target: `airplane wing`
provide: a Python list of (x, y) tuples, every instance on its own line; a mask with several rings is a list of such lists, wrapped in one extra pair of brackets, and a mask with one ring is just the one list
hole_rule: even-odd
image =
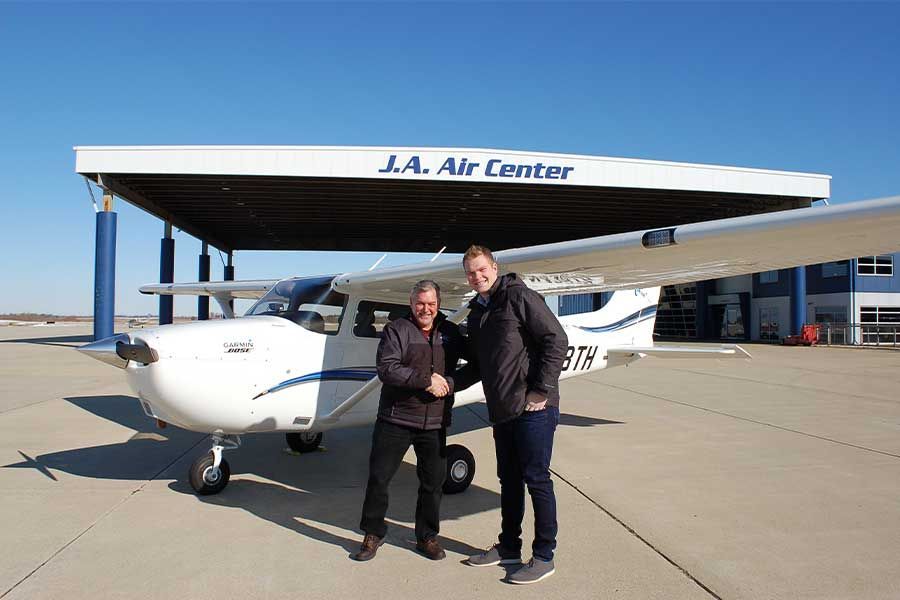
[(261, 297), (280, 280), (273, 279), (271, 280), (254, 280), (182, 283), (165, 283), (144, 285), (139, 288), (140, 292), (144, 294), (210, 296), (229, 300), (233, 298), (252, 299), (257, 299)]
[[(494, 254), (503, 272), (517, 272), (529, 286), (543, 294), (579, 293), (669, 285), (900, 251), (900, 196), (888, 198), (762, 214), (498, 251)], [(345, 274), (336, 277), (333, 285), (338, 291), (355, 293), (372, 300), (405, 303), (413, 283), (426, 278), (435, 280), (441, 287), (445, 307), (471, 296), (459, 258), (446, 257), (430, 262), (371, 271)]]

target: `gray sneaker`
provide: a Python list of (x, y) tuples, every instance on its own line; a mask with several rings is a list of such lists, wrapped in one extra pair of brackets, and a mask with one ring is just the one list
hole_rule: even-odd
[(544, 561), (533, 557), (523, 568), (509, 575), (507, 579), (510, 583), (517, 584), (529, 584), (536, 583), (552, 575), (555, 571), (554, 565), (553, 561)]
[(467, 565), (479, 567), (498, 565), (510, 565), (521, 564), (521, 554), (509, 552), (501, 548), (499, 544), (498, 543), (481, 553), (469, 557), (467, 561)]

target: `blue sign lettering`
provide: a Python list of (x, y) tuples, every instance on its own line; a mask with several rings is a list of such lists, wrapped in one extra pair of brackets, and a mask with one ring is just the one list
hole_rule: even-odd
[[(523, 163), (505, 162), (501, 159), (490, 159), (484, 164), (483, 173), (480, 171), (481, 163), (471, 162), (465, 157), (448, 156), (443, 161), (434, 176), (460, 176), (464, 177), (479, 176), (515, 179), (546, 180), (567, 180), (570, 174), (574, 172), (575, 167), (556, 165), (547, 165), (541, 162), (531, 163)], [(406, 161), (402, 169), (398, 166), (398, 156), (392, 153), (388, 158), (387, 163), (383, 168), (378, 169), (378, 173), (394, 173), (405, 174), (409, 172), (416, 174), (429, 174), (430, 168), (423, 166), (420, 155), (412, 155)]]

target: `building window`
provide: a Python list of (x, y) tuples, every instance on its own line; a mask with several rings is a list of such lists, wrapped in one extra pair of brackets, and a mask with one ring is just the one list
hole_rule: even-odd
[(839, 323), (843, 324), (847, 323), (847, 306), (817, 306), (815, 309), (815, 323)]
[(829, 344), (846, 344), (848, 340), (851, 331), (848, 325), (848, 313), (847, 306), (815, 306), (815, 322), (820, 325), (819, 335), (821, 340), (827, 339)]
[(759, 307), (759, 314), (760, 340), (779, 340), (779, 308), (774, 305), (769, 307)]
[(857, 262), (857, 274), (869, 276), (893, 276), (893, 255), (879, 255), (877, 256), (858, 257)]
[(848, 261), (840, 261), (836, 262), (830, 262), (821, 264), (822, 272), (822, 277), (825, 278), (842, 277), (848, 275)]
[(860, 306), (861, 331), (863, 344), (897, 344), (900, 339), (900, 307)]
[(759, 283), (762, 284), (777, 283), (779, 278), (779, 271), (775, 270), (776, 271), (771, 271), (763, 272), (759, 274)]

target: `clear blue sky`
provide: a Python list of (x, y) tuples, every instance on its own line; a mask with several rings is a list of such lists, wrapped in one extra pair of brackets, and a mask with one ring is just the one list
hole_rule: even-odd
[[(93, 297), (94, 213), (83, 180), (74, 173), (74, 145), (227, 144), (473, 146), (723, 164), (832, 174), (834, 202), (900, 194), (900, 3), (636, 3), (365, 4), (5, 3), (0, 5), (0, 161), (3, 234), (0, 243), (3, 267), (0, 310), (91, 314)], [(117, 314), (157, 312), (156, 299), (139, 295), (137, 285), (157, 280), (161, 222), (118, 200)], [(368, 268), (379, 254), (236, 253), (238, 279)], [(176, 233), (176, 281), (195, 281), (199, 242)], [(195, 314), (194, 298), (176, 298), (176, 314)], [(213, 256), (213, 278), (221, 278), (221, 263)], [(396, 254), (385, 265), (410, 260)]]

